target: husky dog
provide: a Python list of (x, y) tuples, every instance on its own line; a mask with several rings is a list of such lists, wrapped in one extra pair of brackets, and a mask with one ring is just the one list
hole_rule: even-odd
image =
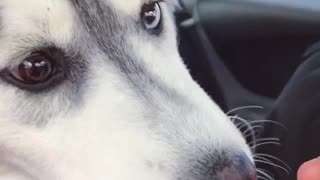
[(255, 170), (250, 150), (241, 134), (236, 127), (190, 76), (178, 53), (175, 27), (173, 15), (177, 2), (168, 0), (0, 0), (1, 25), (0, 36), (0, 180), (7, 180), (232, 180), (248, 180), (255, 179)]

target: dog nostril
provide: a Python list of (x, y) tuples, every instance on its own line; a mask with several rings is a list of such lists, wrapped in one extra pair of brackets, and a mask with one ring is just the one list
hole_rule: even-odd
[(230, 159), (230, 164), (226, 167), (222, 169), (222, 171), (218, 173), (218, 179), (225, 180), (256, 180), (257, 176), (256, 174), (256, 170), (255, 166), (250, 160), (247, 156), (243, 155), (241, 156), (235, 156), (231, 161)]

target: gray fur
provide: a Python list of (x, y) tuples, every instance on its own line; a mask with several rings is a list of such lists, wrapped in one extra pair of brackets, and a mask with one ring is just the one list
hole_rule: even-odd
[[(90, 0), (71, 0), (78, 14), (81, 24), (85, 28), (83, 28), (89, 36), (90, 40), (92, 40), (94, 45), (105, 54), (106, 60), (108, 65), (112, 64), (118, 68), (120, 73), (122, 73), (128, 83), (135, 91), (137, 96), (138, 94), (147, 101), (147, 103), (153, 104), (152, 99), (151, 91), (154, 90), (162, 94), (169, 99), (173, 98), (179, 101), (183, 101), (184, 97), (182, 97), (174, 90), (166, 85), (149, 72), (148, 72), (145, 64), (141, 61), (137, 61), (137, 57), (132, 51), (125, 38), (128, 33), (133, 33), (129, 31), (137, 33), (142, 30), (142, 25), (139, 20), (138, 23), (133, 20), (134, 18), (118, 15), (108, 3), (97, 0), (94, 1)], [(147, 35), (148, 35), (148, 32), (143, 32)]]

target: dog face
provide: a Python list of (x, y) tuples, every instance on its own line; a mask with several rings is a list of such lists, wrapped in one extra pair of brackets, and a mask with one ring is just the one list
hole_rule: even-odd
[(0, 179), (16, 180), (39, 179), (55, 180), (66, 179), (122, 180), (141, 179), (168, 180), (250, 179), (252, 168), (250, 151), (238, 130), (190, 76), (178, 53), (175, 28), (172, 11), (177, 3), (172, 1), (121, 0), (30, 0), (26, 2), (19, 0), (0, 0), (1, 11), (0, 64), (1, 73), (0, 86), (0, 109), (1, 113), (0, 130)]

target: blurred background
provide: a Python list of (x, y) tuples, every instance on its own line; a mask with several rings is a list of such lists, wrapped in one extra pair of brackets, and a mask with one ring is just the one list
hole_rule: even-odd
[(253, 128), (255, 136), (249, 135), (247, 140), (253, 146), (252, 150), (257, 154), (264, 154), (264, 157), (257, 157), (257, 167), (270, 176), (260, 175), (266, 179), (295, 180), (298, 167), (305, 161), (320, 156), (320, 114), (320, 50), (320, 1), (316, 0), (182, 0), (184, 5), (183, 10), (177, 14), (177, 21), (179, 32), (180, 51), (193, 76), (200, 84), (228, 115), (244, 118), (250, 123), (252, 127), (242, 127), (242, 131), (248, 133)]

